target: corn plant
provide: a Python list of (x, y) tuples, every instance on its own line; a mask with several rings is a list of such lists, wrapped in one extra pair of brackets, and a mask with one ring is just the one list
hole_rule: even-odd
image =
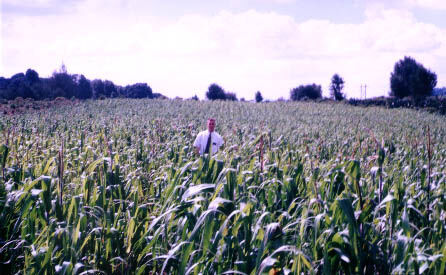
[[(111, 99), (99, 101), (87, 101), (14, 116), (0, 116), (0, 262), (2, 273), (83, 274), (344, 274), (444, 274), (446, 269), (446, 121), (444, 117), (406, 109), (361, 108), (338, 104), (281, 102), (254, 104), (243, 102), (209, 102), (154, 100)], [(195, 156), (192, 144), (199, 131), (204, 130), (207, 117), (216, 117), (218, 131), (225, 139), (225, 146), (215, 155)]]

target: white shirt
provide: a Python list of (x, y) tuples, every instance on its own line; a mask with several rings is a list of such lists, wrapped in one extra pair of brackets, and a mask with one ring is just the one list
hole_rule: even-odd
[[(199, 151), (200, 155), (203, 155), (205, 151), (209, 134), (209, 132), (210, 131), (206, 130), (199, 133), (196, 138), (193, 145), (196, 147), (199, 147)], [(210, 145), (212, 152), (212, 154), (214, 154), (218, 151), (219, 147), (223, 145), (223, 139), (217, 132), (213, 131), (211, 134), (211, 145)]]

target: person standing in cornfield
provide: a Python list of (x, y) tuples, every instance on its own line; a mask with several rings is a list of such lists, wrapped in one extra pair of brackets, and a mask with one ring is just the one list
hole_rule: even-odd
[(223, 139), (218, 133), (214, 131), (216, 123), (214, 118), (209, 118), (207, 121), (207, 127), (208, 129), (199, 133), (196, 138), (193, 145), (194, 145), (196, 154), (199, 155), (209, 154), (210, 151), (214, 155), (218, 150), (224, 143)]

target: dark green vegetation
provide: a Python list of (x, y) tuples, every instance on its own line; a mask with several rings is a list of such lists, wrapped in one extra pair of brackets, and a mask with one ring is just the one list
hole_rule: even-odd
[(405, 98), (401, 99), (393, 97), (382, 97), (367, 99), (349, 99), (344, 102), (354, 106), (361, 106), (365, 107), (378, 106), (385, 107), (389, 109), (402, 108), (409, 108), (413, 109), (426, 111), (431, 113), (435, 113), (443, 115), (446, 115), (446, 96), (432, 96), (421, 99)]
[(0, 77), (0, 101), (5, 100), (12, 100), (18, 98), (27, 98), (37, 100), (49, 100), (61, 97), (68, 99), (91, 99), (114, 98), (118, 97), (125, 98), (154, 98), (163, 97), (162, 95), (153, 93), (151, 88), (145, 83), (137, 83), (132, 85), (128, 85), (124, 87), (116, 85), (112, 82), (108, 80), (104, 80), (97, 79), (90, 81), (83, 75), (71, 74), (67, 73), (65, 66), (62, 66), (60, 70), (56, 72), (49, 78), (40, 78), (36, 71), (29, 69), (25, 73), (18, 73), (9, 78)]
[[(237, 102), (212, 102), (115, 99), (85, 102), (74, 106), (59, 106), (42, 111), (14, 116), (1, 116), (0, 157), (2, 173), (0, 183), (0, 256), (2, 273), (90, 273), (187, 274), (259, 274), (272, 271), (287, 274), (375, 274), (415, 274), (419, 273), (444, 274), (446, 261), (446, 194), (446, 121), (443, 117), (405, 109), (358, 108), (345, 105), (283, 102), (256, 104)], [(217, 129), (227, 142), (223, 150), (212, 158), (194, 156), (191, 144), (209, 116), (217, 119)]]
[(403, 59), (396, 63), (394, 67), (394, 70), (391, 74), (390, 83), (391, 91), (390, 95), (400, 98), (408, 97), (417, 98), (423, 98), (432, 95), (432, 92), (437, 83), (437, 78), (436, 74), (427, 69), (421, 64), (411, 57), (406, 57)]
[(238, 100), (236, 94), (231, 92), (226, 92), (222, 87), (215, 83), (214, 83), (209, 86), (207, 91), (206, 92), (206, 98), (209, 100), (223, 100), (236, 101)]
[(345, 99), (345, 95), (342, 91), (344, 87), (344, 82), (343, 78), (338, 75), (339, 74), (334, 74), (331, 80), (330, 87), (330, 97), (338, 101)]
[(295, 88), (291, 89), (290, 94), (290, 99), (294, 101), (304, 100), (309, 99), (315, 100), (316, 99), (322, 99), (322, 90), (321, 85), (317, 85), (313, 83), (314, 84), (308, 85), (301, 85)]

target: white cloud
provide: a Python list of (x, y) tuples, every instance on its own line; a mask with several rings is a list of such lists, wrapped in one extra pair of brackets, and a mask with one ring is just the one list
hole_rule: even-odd
[(446, 85), (442, 77), (446, 75), (446, 31), (435, 26), (417, 21), (411, 13), (394, 10), (369, 10), (365, 21), (361, 24), (338, 24), (323, 20), (295, 21), (292, 17), (274, 13), (261, 13), (253, 10), (241, 13), (221, 12), (213, 16), (185, 15), (170, 23), (159, 17), (147, 16), (143, 9), (136, 10), (133, 4), (119, 1), (109, 3), (101, 9), (103, 2), (89, 0), (78, 7), (78, 12), (70, 15), (39, 17), (9, 17), (3, 26), (4, 54), (2, 73), (11, 74), (25, 70), (29, 67), (36, 69), (42, 75), (48, 75), (64, 61), (70, 72), (84, 74), (89, 78), (108, 78), (120, 84), (148, 82), (154, 90), (172, 97), (177, 96), (189, 97), (195, 94), (203, 97), (208, 85), (215, 81), (226, 89), (237, 93), (239, 97), (253, 98), (255, 91), (260, 90), (266, 98), (288, 97), (290, 89), (299, 85), (314, 82), (322, 85), (327, 95), (330, 78), (335, 73), (339, 73), (346, 81), (346, 91), (349, 96), (359, 96), (360, 85), (367, 83), (369, 95), (382, 95), (388, 91), (390, 73), (395, 62), (409, 54), (438, 74), (440, 85)]
[(365, 40), (368, 36), (373, 39), (371, 42), (377, 51), (410, 52), (424, 52), (433, 50), (441, 47), (441, 44), (445, 42), (444, 31), (434, 26), (434, 25), (417, 22), (410, 12), (394, 10), (385, 10), (375, 14), (368, 14), (368, 19), (362, 26), (363, 30), (366, 35)]
[(51, 3), (55, 1), (53, 0), (23, 0), (19, 1), (13, 0), (2, 0), (2, 4), (11, 5), (16, 5), (20, 4), (22, 6), (34, 7), (43, 6), (47, 6)]
[(446, 1), (442, 0), (363, 0), (368, 8), (379, 7), (382, 9), (396, 8), (401, 9), (408, 9), (421, 8), (437, 10), (446, 10)]
[(410, 5), (415, 6), (432, 9), (442, 10), (446, 10), (446, 1), (442, 0), (406, 0)]

